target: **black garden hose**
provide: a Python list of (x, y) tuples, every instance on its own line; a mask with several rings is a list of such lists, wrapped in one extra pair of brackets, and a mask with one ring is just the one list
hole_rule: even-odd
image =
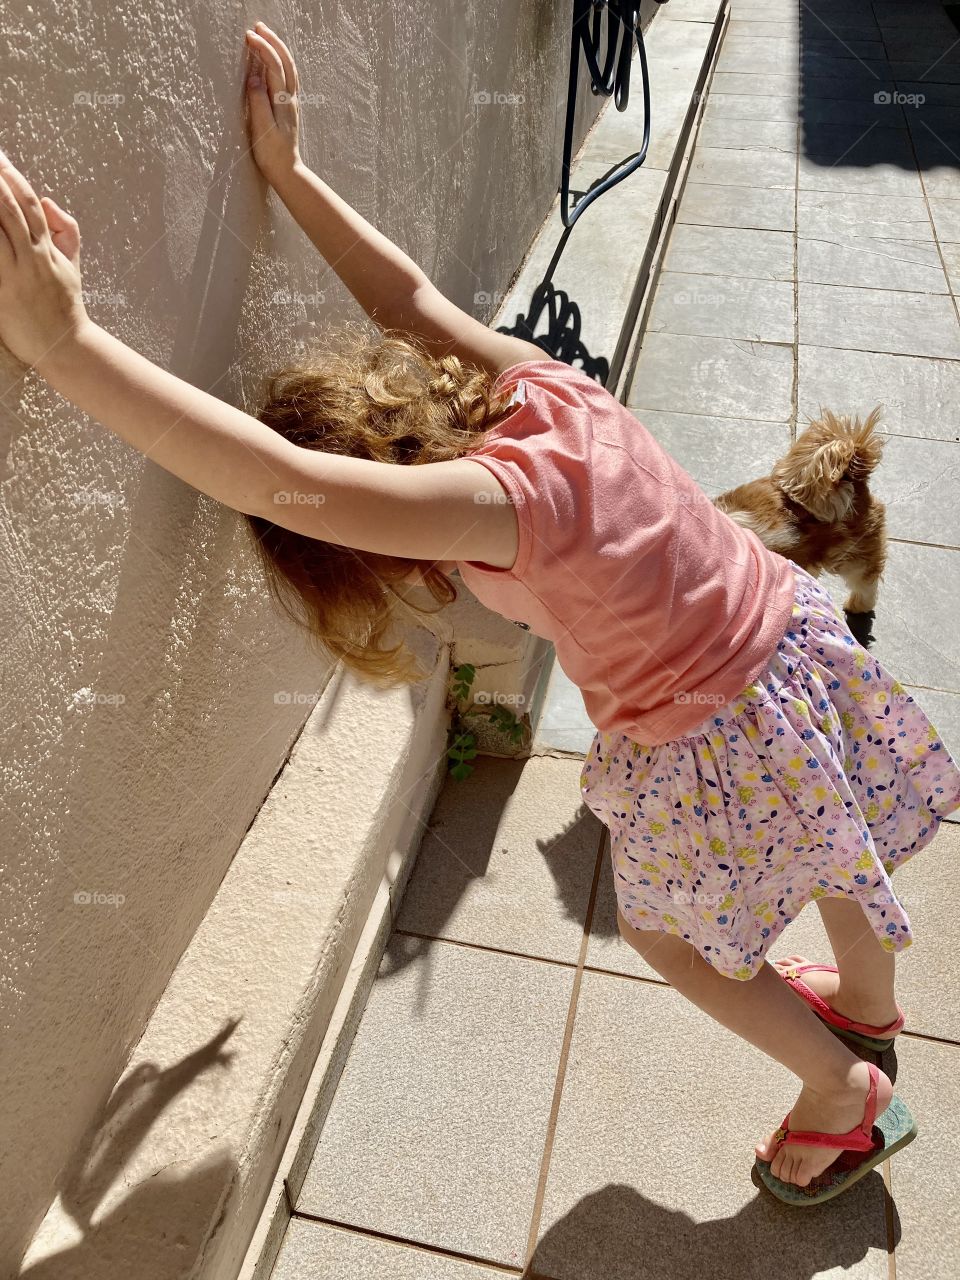
[[(639, 168), (645, 162), (650, 138), (650, 89), (645, 47), (640, 22), (641, 3), (630, 0), (574, 0), (570, 65), (561, 183), (561, 214), (563, 225), (569, 229), (589, 204)], [(639, 54), (644, 112), (642, 141), (637, 155), (622, 164), (587, 192), (570, 208), (570, 171), (581, 49), (591, 75), (591, 89), (594, 94), (613, 95), (617, 109), (622, 112), (628, 105), (634, 36)], [(606, 52), (602, 71), (599, 62), (602, 39), (604, 9), (606, 13)]]

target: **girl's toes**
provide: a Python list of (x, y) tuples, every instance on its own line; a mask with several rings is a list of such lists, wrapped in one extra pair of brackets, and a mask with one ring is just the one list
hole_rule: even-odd
[(756, 1145), (755, 1150), (758, 1158), (764, 1161), (772, 1161), (776, 1154), (777, 1145), (772, 1134), (764, 1140)]

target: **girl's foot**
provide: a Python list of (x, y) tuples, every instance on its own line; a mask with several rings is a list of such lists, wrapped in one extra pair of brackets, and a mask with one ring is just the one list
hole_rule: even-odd
[[(790, 1129), (831, 1133), (847, 1133), (863, 1121), (870, 1079), (867, 1063), (859, 1062), (851, 1067), (846, 1082), (830, 1094), (819, 1094), (805, 1086), (790, 1114), (789, 1125)], [(759, 1159), (770, 1162), (773, 1175), (784, 1182), (805, 1186), (825, 1171), (842, 1153), (844, 1149), (815, 1146), (791, 1142), (779, 1144), (774, 1133), (757, 1146), (756, 1153)], [(893, 1094), (893, 1084), (882, 1071), (878, 1071), (878, 1089), (876, 1115), (881, 1115), (889, 1105)]]
[[(829, 970), (815, 969), (802, 974), (802, 981), (822, 999), (835, 1012), (856, 1022), (879, 1028), (889, 1027), (900, 1015), (893, 996), (877, 998), (865, 995), (850, 999), (840, 988), (840, 978), (838, 973)], [(774, 967), (782, 974), (792, 969), (811, 963), (805, 956), (793, 955), (774, 962)]]

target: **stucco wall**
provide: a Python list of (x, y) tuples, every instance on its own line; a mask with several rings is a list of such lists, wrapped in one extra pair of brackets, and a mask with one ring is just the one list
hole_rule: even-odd
[[(0, 1275), (9, 1273), (40, 1220), (75, 1147), (104, 1102), (329, 673), (267, 603), (239, 518), (195, 493), (79, 414), (0, 353), (0, 641), (4, 663), (2, 793), (3, 918), (0, 922), (0, 1204)], [(353, 304), (279, 205), (267, 198), (246, 151), (242, 113), (242, 31), (261, 17), (290, 38), (301, 70), (306, 159), (419, 262), (461, 304), (491, 316), (556, 191), (566, 83), (569, 7), (550, 0), (405, 0), (389, 5), (238, 3), (10, 0), (0, 21), (6, 52), (0, 119), (1, 143), (41, 191), (49, 191), (80, 220), (89, 311), (117, 335), (181, 375), (238, 404), (322, 317), (353, 314)], [(474, 102), (476, 93), (520, 95), (520, 102)], [(599, 104), (586, 94), (584, 124)]]

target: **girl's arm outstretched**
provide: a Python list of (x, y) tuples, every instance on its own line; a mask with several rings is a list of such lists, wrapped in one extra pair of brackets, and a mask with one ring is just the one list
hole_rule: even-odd
[(164, 468), (228, 506), (316, 538), (359, 549), (424, 560), (475, 559), (509, 568), (516, 546), (516, 519), (509, 505), (489, 498), (500, 493), (498, 484), (480, 464), (464, 459), (408, 468), (299, 448), (253, 417), (157, 367), (89, 320), (82, 301), (79, 259), (80, 239), (76, 222), (47, 196), (41, 201), (23, 175), (0, 152), (0, 339), (16, 358), (33, 367), (65, 397)]
[(538, 345), (489, 328), (445, 297), (412, 259), (367, 221), (302, 162), (299, 151), (298, 74), (290, 49), (262, 21), (246, 33), (251, 60), (247, 83), (249, 133), (254, 157), (261, 171), (311, 241), (370, 317), (383, 327), (415, 332), (436, 355), (453, 354), (495, 375), (522, 361), (551, 359)]

